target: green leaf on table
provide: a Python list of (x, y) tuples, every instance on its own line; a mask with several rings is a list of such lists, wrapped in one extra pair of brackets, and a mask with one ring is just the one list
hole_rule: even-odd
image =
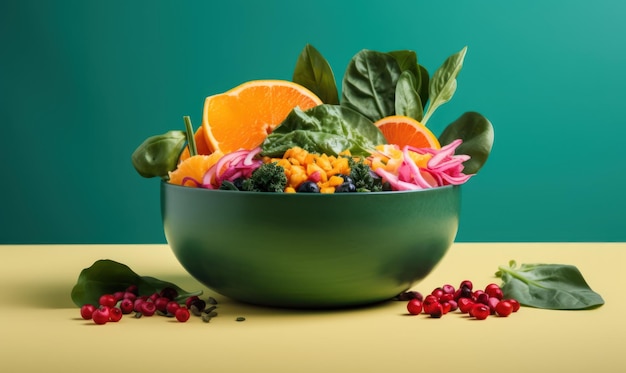
[(397, 81), (401, 73), (400, 68), (395, 58), (389, 54), (370, 50), (362, 50), (355, 55), (349, 63), (342, 81), (342, 95), (341, 104), (362, 114), (373, 122), (395, 113), (395, 92)]
[(331, 104), (339, 104), (338, 91), (334, 75), (331, 67), (327, 60), (323, 57), (321, 53), (311, 45), (307, 44), (301, 52), (296, 63), (293, 74), (292, 81), (301, 85), (315, 93), (324, 103)]
[(402, 72), (399, 78), (396, 86), (395, 103), (395, 114), (409, 117), (421, 122), (423, 115), (423, 109), (420, 97), (415, 88), (416, 84), (414, 74), (410, 71), (407, 70)]
[(492, 124), (487, 118), (476, 112), (466, 112), (444, 129), (438, 139), (442, 146), (446, 145), (457, 139), (463, 140), (463, 143), (456, 149), (455, 154), (468, 154), (471, 158), (464, 162), (464, 168), (463, 172), (466, 174), (474, 174), (478, 172), (485, 163), (492, 149), (494, 140), (494, 132)]
[(467, 51), (467, 47), (464, 47), (463, 49), (447, 58), (444, 62), (435, 72), (430, 80), (429, 87), (429, 104), (424, 116), (422, 123), (425, 124), (429, 119), (438, 107), (447, 102), (451, 99), (456, 91), (457, 85), (457, 81), (456, 79), (463, 65), (463, 62)]
[(511, 261), (508, 266), (500, 266), (496, 276), (501, 278), (503, 282), (501, 287), (505, 297), (515, 299), (523, 305), (537, 308), (563, 310), (576, 310), (593, 308), (604, 304), (603, 298), (591, 289), (578, 269), (574, 265), (552, 264), (523, 264), (518, 268), (515, 261)]
[(263, 155), (274, 157), (282, 156), (290, 148), (298, 146), (310, 152), (323, 153), (330, 155), (336, 155), (348, 149), (355, 156), (368, 156), (376, 145), (387, 143), (384, 137), (370, 119), (347, 107), (338, 105), (323, 104), (304, 111), (296, 108), (290, 112), (286, 119), (269, 134), (261, 146)]
[(150, 295), (169, 287), (174, 288), (178, 293), (178, 299), (183, 299), (193, 295), (200, 295), (203, 291), (192, 292), (188, 292), (184, 290), (172, 283), (160, 280), (153, 277), (145, 276), (140, 276), (124, 264), (107, 259), (102, 259), (95, 262), (89, 267), (82, 270), (79, 275), (77, 282), (71, 292), (72, 301), (79, 307), (85, 304), (90, 304), (97, 305), (101, 295), (106, 294), (112, 294), (119, 291), (123, 291), (133, 284), (138, 287), (139, 295)]

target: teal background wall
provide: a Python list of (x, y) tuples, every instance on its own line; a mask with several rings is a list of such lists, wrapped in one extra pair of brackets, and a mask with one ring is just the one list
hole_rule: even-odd
[(465, 111), (479, 111), (494, 123), (496, 139), (492, 155), (480, 174), (464, 186), (463, 213), (457, 241), (626, 241), (624, 181), (626, 176), (623, 151), (626, 132), (624, 116), (626, 49), (626, 2), (604, 0), (592, 2), (575, 0), (507, 2), (497, 1), (353, 1), (319, 0), (312, 2), (278, 1), (70, 1), (4, 0), (0, 5), (0, 149), (3, 180), (0, 184), (0, 243), (165, 243), (160, 220), (158, 180), (140, 178), (131, 166), (130, 154), (147, 136), (183, 127), (182, 115), (190, 115), (195, 125), (200, 124), (203, 99), (251, 79), (290, 79), (295, 60), (306, 43), (311, 43), (327, 57), (337, 76), (341, 76), (350, 58), (361, 49), (387, 50), (414, 49), (423, 65), (433, 72), (446, 57), (467, 45), (468, 51), (455, 98), (438, 110), (428, 123), (436, 134)]

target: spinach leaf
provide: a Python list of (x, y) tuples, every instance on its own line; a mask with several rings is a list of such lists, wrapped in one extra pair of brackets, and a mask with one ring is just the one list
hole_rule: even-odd
[(141, 144), (136, 148), (131, 157), (132, 163), (136, 171), (142, 176), (148, 178), (155, 177), (168, 178), (168, 172), (174, 170), (177, 165), (179, 157), (184, 147), (186, 136), (185, 132), (173, 130), (162, 134), (149, 137)]
[(463, 143), (456, 149), (455, 154), (468, 154), (471, 158), (464, 162), (464, 168), (463, 172), (467, 174), (474, 174), (479, 171), (486, 161), (491, 151), (494, 140), (494, 132), (492, 124), (487, 118), (476, 112), (466, 112), (444, 129), (438, 139), (442, 146), (446, 145), (457, 139), (462, 139)]
[(426, 68), (421, 65), (417, 65), (420, 72), (420, 80), (418, 89), (418, 93), (421, 99), (422, 103), (422, 107), (426, 107), (426, 105), (429, 99), (429, 84), (430, 80), (429, 78), (429, 74)]
[(347, 107), (338, 105), (322, 104), (305, 111), (295, 108), (287, 117), (264, 141), (261, 146), (263, 155), (273, 157), (278, 157), (283, 155), (285, 151), (294, 146), (298, 146), (310, 152), (323, 153), (330, 155), (336, 155), (348, 149), (352, 155), (365, 156), (369, 155), (375, 146), (386, 142), (381, 132), (369, 119), (357, 112)]
[(429, 84), (429, 97), (430, 101), (422, 122), (424, 125), (427, 122), (437, 108), (451, 99), (455, 92), (457, 87), (457, 83), (456, 79), (462, 67), (467, 48), (466, 46), (462, 50), (450, 56), (444, 62), (435, 72)]
[(307, 44), (300, 54), (294, 70), (292, 81), (301, 85), (307, 88), (317, 95), (324, 103), (331, 104), (339, 104), (338, 91), (333, 71), (328, 62), (317, 49), (312, 46)]
[(423, 116), (423, 109), (420, 97), (416, 89), (415, 78), (412, 72), (407, 70), (402, 72), (399, 78), (396, 86), (395, 101), (395, 111), (396, 115), (401, 115), (413, 118), (420, 122)]
[(591, 289), (576, 266), (559, 264), (522, 264), (518, 269), (514, 260), (508, 266), (500, 266), (496, 276), (502, 278), (503, 283), (501, 287), (505, 297), (515, 299), (525, 306), (547, 309), (570, 310), (586, 309), (596, 307), (605, 303), (602, 297)]
[(177, 290), (178, 296), (177, 300), (184, 299), (192, 295), (200, 295), (203, 291), (193, 292), (188, 292), (173, 284), (168, 282), (162, 281), (153, 277), (144, 276), (140, 276), (133, 271), (126, 265), (107, 259), (103, 259), (95, 262), (89, 267), (82, 270), (74, 287), (71, 292), (71, 299), (76, 305), (80, 307), (85, 304), (90, 304), (97, 305), (101, 295), (106, 294), (112, 294), (118, 291), (123, 291), (131, 285), (136, 285), (139, 291), (139, 295), (149, 295), (162, 290), (168, 286)]
[(401, 73), (400, 67), (394, 57), (386, 53), (368, 50), (362, 50), (355, 55), (349, 63), (342, 81), (342, 94), (341, 105), (348, 107), (361, 113), (373, 122), (395, 113), (395, 92), (397, 81)]

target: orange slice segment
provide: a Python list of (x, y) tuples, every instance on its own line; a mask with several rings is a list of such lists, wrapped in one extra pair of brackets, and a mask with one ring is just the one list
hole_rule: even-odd
[[(196, 145), (197, 155), (208, 155), (212, 153), (206, 141), (206, 137), (204, 131), (204, 126), (199, 126), (194, 135)], [(179, 163), (190, 157), (189, 148), (190, 147), (186, 146), (180, 156)]]
[(219, 150), (225, 154), (241, 149), (251, 150), (261, 144), (270, 132), (284, 120), (293, 108), (298, 107), (303, 110), (322, 104), (321, 100), (307, 88), (293, 82), (281, 80), (256, 80), (247, 82), (224, 93), (207, 97), (204, 105), (202, 126), (204, 130), (207, 144), (211, 151)]
[(427, 148), (440, 149), (441, 146), (436, 136), (425, 126), (413, 118), (397, 115), (382, 118), (374, 123), (380, 130), (388, 143), (397, 145), (401, 148), (407, 145), (419, 148)]
[(188, 186), (193, 187), (197, 187), (198, 183), (202, 183), (205, 174), (223, 155), (220, 151), (207, 155), (197, 155), (189, 157), (182, 161), (175, 170), (169, 173), (169, 182), (173, 184)]

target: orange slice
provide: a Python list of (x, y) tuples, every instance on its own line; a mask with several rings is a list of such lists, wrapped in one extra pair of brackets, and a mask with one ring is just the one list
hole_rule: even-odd
[(261, 144), (270, 132), (284, 120), (294, 107), (298, 107), (303, 111), (323, 103), (316, 95), (306, 88), (293, 82), (281, 80), (255, 80), (240, 85), (224, 93), (207, 97), (204, 105), (202, 125), (204, 129), (207, 145), (211, 151), (219, 150), (225, 154), (241, 149), (251, 150)]
[(427, 148), (440, 149), (441, 146), (436, 136), (425, 126), (413, 118), (397, 115), (382, 118), (373, 124), (380, 129), (388, 143), (397, 145), (401, 148), (407, 145), (413, 146), (419, 148)]
[[(197, 155), (208, 155), (212, 153), (206, 141), (206, 137), (204, 131), (204, 126), (199, 126), (194, 135), (196, 145)], [(180, 156), (179, 163), (190, 157), (189, 148), (190, 147), (186, 146)]]
[(197, 155), (187, 158), (181, 162), (175, 170), (169, 173), (169, 182), (173, 184), (188, 186), (193, 187), (197, 187), (198, 183), (202, 183), (205, 174), (223, 155), (220, 151), (207, 155)]

